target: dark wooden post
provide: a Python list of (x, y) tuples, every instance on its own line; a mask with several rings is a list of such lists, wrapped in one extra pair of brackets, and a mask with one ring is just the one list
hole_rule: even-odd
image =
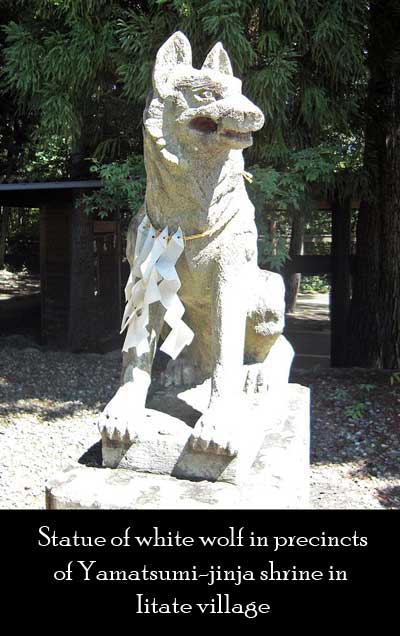
[(94, 221), (94, 238), (96, 246), (97, 292), (95, 300), (97, 324), (96, 329), (100, 342), (100, 348), (114, 344), (118, 347), (117, 341), (121, 322), (121, 258), (119, 213), (115, 212), (112, 216), (113, 220), (101, 221)]
[(93, 328), (94, 320), (94, 293), (95, 289), (94, 254), (93, 219), (84, 213), (77, 200), (71, 211), (71, 254), (70, 287), (69, 325), (68, 336), (68, 346), (71, 351), (82, 351), (94, 349), (96, 345), (96, 334)]
[(2, 209), (1, 219), (0, 236), (0, 270), (4, 267), (5, 263), (6, 249), (6, 244), (8, 235), (8, 231), (10, 212), (11, 208), (4, 206)]
[(336, 197), (332, 202), (332, 232), (330, 314), (331, 322), (331, 366), (345, 366), (346, 352), (346, 346), (351, 290), (350, 261), (351, 247), (351, 198), (340, 199)]
[(41, 205), (40, 222), (41, 286), (42, 339), (44, 343), (57, 348), (66, 348), (67, 344), (69, 318), (70, 290), (70, 202), (51, 201), (47, 205)]

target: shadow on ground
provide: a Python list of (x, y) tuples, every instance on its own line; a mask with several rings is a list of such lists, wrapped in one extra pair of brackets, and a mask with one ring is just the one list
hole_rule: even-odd
[(396, 486), (394, 487), (388, 487), (381, 489), (377, 489), (377, 495), (380, 502), (385, 508), (392, 509), (400, 509), (400, 486)]
[(93, 445), (79, 458), (78, 463), (90, 467), (102, 467), (102, 445), (100, 441)]

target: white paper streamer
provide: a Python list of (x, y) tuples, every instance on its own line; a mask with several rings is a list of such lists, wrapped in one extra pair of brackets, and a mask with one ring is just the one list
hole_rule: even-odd
[(138, 230), (134, 254), (134, 260), (125, 290), (126, 305), (121, 327), (121, 333), (128, 328), (122, 351), (126, 351), (135, 346), (139, 356), (149, 351), (149, 333), (147, 329), (149, 318), (149, 304), (160, 301), (166, 310), (164, 320), (172, 328), (160, 349), (175, 360), (184, 347), (190, 344), (194, 336), (193, 332), (182, 320), (185, 309), (177, 294), (181, 284), (175, 266), (184, 249), (184, 242), (180, 228), (168, 239), (168, 226), (158, 235), (146, 214), (140, 224)]

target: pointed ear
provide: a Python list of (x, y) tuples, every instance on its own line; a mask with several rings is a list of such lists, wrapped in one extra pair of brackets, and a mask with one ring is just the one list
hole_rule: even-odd
[(222, 44), (219, 41), (211, 50), (207, 56), (203, 64), (202, 68), (207, 68), (219, 71), (221, 73), (233, 76), (233, 72), (231, 63), (229, 57)]
[(192, 54), (190, 42), (182, 32), (177, 31), (162, 45), (157, 54), (153, 74), (153, 85), (155, 90), (162, 96), (166, 92), (168, 79), (171, 72), (180, 64), (188, 65), (192, 65)]

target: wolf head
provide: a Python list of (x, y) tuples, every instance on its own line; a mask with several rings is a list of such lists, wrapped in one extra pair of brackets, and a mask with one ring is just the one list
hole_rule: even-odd
[(153, 94), (147, 105), (144, 115), (145, 138), (147, 133), (158, 146), (162, 155), (167, 161), (178, 164), (190, 153), (195, 153), (199, 159), (203, 153), (209, 159), (211, 154), (215, 156), (233, 149), (242, 150), (252, 144), (252, 133), (263, 127), (264, 117), (260, 109), (242, 94), (241, 81), (233, 76), (232, 67), (228, 56), (221, 43), (217, 43), (207, 56), (201, 69), (192, 68), (192, 54), (189, 40), (180, 32), (175, 32), (158, 51), (153, 73)]

